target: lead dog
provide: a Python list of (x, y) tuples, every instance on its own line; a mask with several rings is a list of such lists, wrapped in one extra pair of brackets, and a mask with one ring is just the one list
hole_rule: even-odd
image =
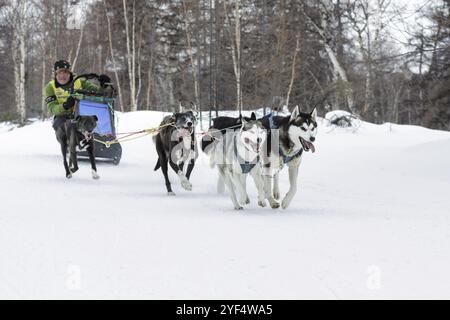
[(195, 165), (195, 161), (198, 156), (195, 135), (196, 117), (192, 111), (178, 113), (165, 117), (161, 124), (162, 128), (157, 135), (153, 137), (158, 155), (158, 160), (155, 171), (161, 168), (164, 176), (167, 190), (169, 196), (174, 196), (175, 194), (172, 189), (168, 174), (168, 166), (169, 164), (178, 176), (183, 188), (188, 191), (192, 191), (192, 185), (189, 180)]
[(272, 116), (267, 116), (262, 119), (262, 124), (268, 131), (267, 145), (262, 158), (266, 195), (272, 208), (277, 209), (281, 205), (277, 202), (280, 198), (279, 179), (279, 173), (286, 165), (289, 170), (290, 189), (282, 202), (282, 208), (287, 209), (291, 203), (297, 191), (299, 167), (301, 163), (303, 154), (310, 151), (314, 153), (315, 149), (314, 143), (316, 139), (317, 131), (317, 112), (315, 108), (311, 113), (300, 113), (298, 105), (293, 111), (291, 115), (286, 117)]
[[(63, 161), (67, 179), (71, 179), (75, 173), (79, 170), (77, 158), (77, 148), (82, 149), (87, 148), (92, 170), (92, 178), (97, 180), (101, 177), (97, 173), (96, 161), (94, 154), (94, 145), (93, 132), (97, 125), (98, 120), (97, 116), (78, 116), (73, 120), (68, 120), (56, 130), (56, 137), (61, 146), (61, 150), (63, 157)], [(69, 165), (67, 162), (67, 154), (68, 150), (70, 154)]]

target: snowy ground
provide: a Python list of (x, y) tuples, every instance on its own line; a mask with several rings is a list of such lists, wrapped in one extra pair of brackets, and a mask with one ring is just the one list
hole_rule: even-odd
[[(450, 298), (450, 133), (409, 126), (363, 124), (357, 133), (322, 125), (316, 144), (317, 154), (306, 154), (300, 173), (300, 189), (289, 211), (275, 211), (256, 207), (256, 190), (249, 184), (253, 202), (245, 212), (234, 212), (229, 196), (216, 194), (216, 173), (210, 169), (205, 158), (201, 157), (193, 173), (194, 192), (183, 191), (172, 173), (176, 198), (167, 198), (161, 172), (152, 172), (156, 162), (156, 153), (150, 137), (125, 144), (123, 162), (119, 167), (104, 163), (99, 165), (100, 181), (91, 180), (87, 162), (82, 164), (80, 171), (71, 182), (65, 179), (59, 148), (49, 122), (37, 122), (26, 127), (9, 131), (0, 126), (0, 298), (89, 298), (201, 299), (406, 298)], [(119, 131), (136, 130), (156, 126), (162, 118), (160, 113), (142, 112), (121, 115)], [(287, 177), (284, 171), (281, 186), (284, 194), (287, 190)]]

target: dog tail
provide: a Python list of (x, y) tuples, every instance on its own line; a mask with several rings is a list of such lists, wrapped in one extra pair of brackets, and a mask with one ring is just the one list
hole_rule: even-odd
[(158, 171), (161, 167), (161, 161), (158, 159), (156, 166), (154, 170), (154, 171)]

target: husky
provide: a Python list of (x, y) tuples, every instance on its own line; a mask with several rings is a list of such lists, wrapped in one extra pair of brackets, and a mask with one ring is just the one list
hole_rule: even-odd
[(256, 115), (253, 113), (250, 119), (243, 119), (237, 130), (232, 129), (228, 130), (225, 135), (220, 134), (215, 136), (214, 143), (205, 151), (210, 157), (211, 167), (217, 166), (220, 177), (224, 182), (229, 191), (235, 210), (243, 210), (243, 205), (249, 203), (248, 195), (245, 189), (245, 180), (248, 175), (252, 176), (258, 190), (258, 205), (262, 207), (266, 207), (264, 187), (264, 182), (262, 178), (260, 162), (260, 156), (267, 134), (261, 123), (256, 119)]
[(157, 171), (161, 168), (164, 176), (168, 195), (175, 196), (168, 175), (168, 163), (178, 176), (182, 187), (188, 191), (192, 191), (192, 185), (190, 179), (198, 155), (195, 136), (195, 129), (197, 122), (196, 117), (193, 111), (174, 113), (173, 115), (165, 117), (161, 124), (162, 129), (153, 138), (158, 155), (158, 161), (154, 170)]
[(245, 117), (236, 117), (238, 118), (233, 117), (221, 116), (213, 119), (213, 125), (209, 128), (209, 133), (202, 138), (202, 151), (208, 154), (208, 149), (219, 136), (220, 140), (222, 136), (226, 134), (227, 130), (231, 130), (236, 131), (242, 128), (242, 119), (246, 120), (247, 122), (251, 121), (251, 118)]
[(314, 144), (318, 130), (317, 121), (317, 112), (316, 108), (310, 113), (301, 113), (297, 105), (290, 116), (284, 117), (268, 115), (261, 119), (264, 128), (268, 130), (268, 136), (266, 140), (266, 145), (261, 159), (262, 161), (264, 181), (267, 199), (273, 209), (278, 209), (280, 206), (279, 174), (286, 165), (289, 170), (289, 175), (290, 187), (289, 191), (282, 201), (281, 205), (283, 209), (287, 209), (290, 205), (297, 191), (299, 167), (302, 161), (302, 157), (305, 152), (310, 152), (315, 153), (316, 150)]
[[(201, 143), (202, 152), (209, 153), (209, 149), (214, 147), (214, 142), (221, 140), (228, 130), (232, 131), (236, 131), (242, 128), (242, 120), (244, 119), (248, 122), (252, 120), (248, 117), (235, 117), (221, 116), (213, 119), (213, 124), (210, 128), (207, 134), (203, 136)], [(220, 175), (218, 176), (217, 192), (222, 195), (225, 191), (225, 185)], [(250, 200), (247, 195), (246, 203), (249, 204)], [(243, 183), (246, 190), (246, 178)]]
[[(92, 174), (92, 178), (96, 180), (101, 179), (97, 172), (96, 162), (94, 154), (94, 141), (93, 132), (97, 125), (98, 120), (97, 116), (78, 116), (74, 119), (68, 120), (56, 129), (56, 138), (60, 144), (63, 157), (63, 162), (67, 179), (71, 179), (75, 173), (79, 170), (77, 158), (77, 149), (82, 150), (86, 147), (91, 164)], [(67, 164), (67, 154), (68, 150), (70, 155), (69, 162)]]

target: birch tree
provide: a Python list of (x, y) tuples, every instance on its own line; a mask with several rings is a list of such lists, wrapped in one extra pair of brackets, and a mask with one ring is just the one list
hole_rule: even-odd
[(289, 106), (290, 98), (295, 79), (295, 72), (297, 65), (297, 59), (298, 53), (300, 49), (300, 40), (298, 35), (296, 38), (296, 46), (294, 54), (292, 66), (291, 71), (291, 79), (287, 95), (286, 101), (286, 105)]
[(377, 53), (381, 51), (383, 33), (388, 25), (389, 19), (387, 12), (391, 3), (390, 0), (379, 0), (375, 1), (367, 0), (361, 0), (351, 1), (347, 0), (346, 9), (346, 17), (350, 22), (351, 27), (356, 34), (358, 46), (365, 66), (365, 81), (363, 115), (367, 115), (371, 108), (373, 97), (374, 63)]
[(16, 112), (20, 123), (24, 125), (26, 118), (26, 113), (25, 72), (26, 55), (27, 47), (26, 48), (27, 34), (28, 12), (29, 4), (27, 1), (19, 0), (8, 0), (3, 8), (3, 17), (10, 28), (12, 33), (12, 42), (11, 51), (14, 71), (15, 99)]
[(113, 13), (109, 11), (107, 5), (106, 0), (103, 0), (103, 4), (107, 21), (108, 39), (112, 65), (113, 65), (114, 73), (116, 82), (116, 86), (118, 91), (120, 110), (123, 112), (125, 111), (124, 108), (123, 94), (122, 93), (121, 84), (118, 72), (118, 66), (116, 62), (115, 53), (113, 42), (113, 39), (111, 23), (111, 16), (113, 16)]
[(190, 17), (188, 14), (188, 8), (185, 0), (182, 1), (184, 15), (185, 29), (186, 41), (192, 69), (192, 74), (194, 82), (194, 92), (196, 104), (198, 106), (200, 106), (199, 86), (198, 75), (199, 73), (197, 67), (199, 63), (198, 58), (198, 53), (196, 59), (194, 59), (194, 53), (193, 55), (194, 50), (192, 44), (191, 38), (190, 21)]
[(135, 39), (136, 19), (136, 0), (132, 0), (133, 2), (132, 9), (132, 13), (131, 32), (130, 29), (130, 22), (128, 16), (128, 7), (127, 0), (123, 0), (123, 5), (125, 24), (126, 40), (128, 71), (130, 94), (131, 111), (137, 111), (138, 109), (136, 97), (136, 43)]
[(353, 90), (348, 78), (346, 70), (337, 57), (337, 52), (334, 51), (331, 45), (331, 42), (333, 38), (330, 29), (330, 22), (329, 20), (333, 18), (333, 3), (329, 0), (322, 0), (318, 2), (319, 21), (314, 20), (307, 10), (305, 5), (302, 1), (300, 5), (302, 13), (313, 30), (319, 37), (320, 41), (323, 45), (333, 68), (332, 72), (335, 82), (339, 79), (344, 83), (344, 94), (347, 102), (347, 106), (351, 113), (356, 113), (354, 103)]
[(236, 91), (237, 109), (241, 115), (243, 107), (242, 98), (241, 73), (241, 30), (240, 23), (241, 19), (240, 10), (240, 0), (235, 0), (235, 5), (234, 12), (235, 18), (234, 35), (233, 37), (232, 25), (228, 13), (227, 5), (226, 1), (223, 1), (224, 7), (224, 11), (226, 19), (226, 23), (229, 27), (229, 33), (232, 51), (233, 67), (236, 79)]

